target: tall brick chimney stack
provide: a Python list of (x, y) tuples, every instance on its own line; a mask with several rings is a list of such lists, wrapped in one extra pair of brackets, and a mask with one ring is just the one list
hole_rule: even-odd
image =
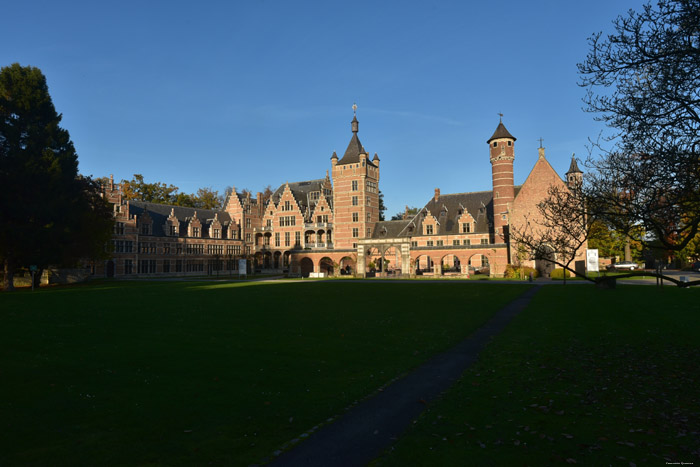
[(488, 141), (490, 153), (490, 161), (492, 165), (493, 209), (494, 239), (495, 243), (505, 243), (504, 229), (509, 223), (508, 215), (514, 199), (514, 180), (513, 169), (515, 137), (510, 134), (501, 121), (493, 135)]
[(434, 199), (434, 201), (438, 202), (440, 195), (440, 190), (439, 188), (435, 188)]

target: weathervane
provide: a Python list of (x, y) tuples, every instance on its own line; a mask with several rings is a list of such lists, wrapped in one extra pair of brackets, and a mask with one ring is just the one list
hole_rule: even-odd
[(356, 116), (356, 112), (357, 108), (356, 102), (355, 104), (354, 102), (352, 107), (354, 116)]
[(540, 142), (540, 146), (538, 147), (543, 148), (543, 138), (541, 137), (537, 140)]
[(500, 112), (498, 113), (499, 117), (499, 123), (502, 123), (502, 118), (504, 114)]

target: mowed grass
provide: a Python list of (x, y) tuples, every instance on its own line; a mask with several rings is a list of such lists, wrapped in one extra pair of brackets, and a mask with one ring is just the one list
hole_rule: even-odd
[(469, 335), (498, 309), (525, 290), (527, 286), (423, 283), (365, 283), (300, 281), (295, 283), (109, 282), (84, 286), (0, 293), (0, 465), (164, 465), (209, 464), (246, 465), (266, 459), (276, 449), (368, 395), (386, 383)]
[(664, 465), (670, 462), (697, 462), (700, 455), (700, 289), (659, 288), (648, 286), (619, 286), (614, 290), (603, 290), (581, 285), (542, 287), (524, 312), (486, 348), (480, 359), (442, 399), (429, 408), (388, 453), (374, 463), (381, 466), (490, 465)]

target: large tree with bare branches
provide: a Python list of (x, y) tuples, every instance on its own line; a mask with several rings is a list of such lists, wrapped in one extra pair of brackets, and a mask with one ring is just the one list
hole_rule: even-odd
[[(583, 188), (587, 201), (587, 208), (621, 233), (650, 246), (656, 245), (669, 250), (681, 251), (700, 231), (700, 0), (660, 0), (655, 4), (647, 4), (639, 11), (631, 10), (613, 21), (614, 33), (606, 35), (599, 33), (590, 38), (591, 49), (585, 61), (578, 65), (581, 78), (580, 85), (587, 88), (586, 109), (614, 130), (605, 143), (593, 145), (601, 152), (588, 160), (589, 173)], [(635, 238), (636, 232), (646, 232), (639, 238)]]

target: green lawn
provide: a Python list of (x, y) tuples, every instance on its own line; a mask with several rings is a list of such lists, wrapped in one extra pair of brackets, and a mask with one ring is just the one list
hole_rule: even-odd
[(264, 459), (280, 446), (344, 410), (349, 405), (470, 334), (504, 304), (524, 291), (527, 286), (454, 283), (368, 283), (299, 281), (295, 283), (114, 282), (0, 294), (0, 465), (228, 464), (247, 465)]
[(669, 462), (698, 462), (700, 453), (700, 289), (659, 288), (648, 286), (619, 286), (614, 290), (602, 290), (589, 286), (545, 286), (521, 315), (487, 347), (479, 361), (442, 399), (429, 408), (388, 453), (374, 463), (383, 466), (426, 465), (550, 465), (563, 464), (594, 465), (664, 465)]

